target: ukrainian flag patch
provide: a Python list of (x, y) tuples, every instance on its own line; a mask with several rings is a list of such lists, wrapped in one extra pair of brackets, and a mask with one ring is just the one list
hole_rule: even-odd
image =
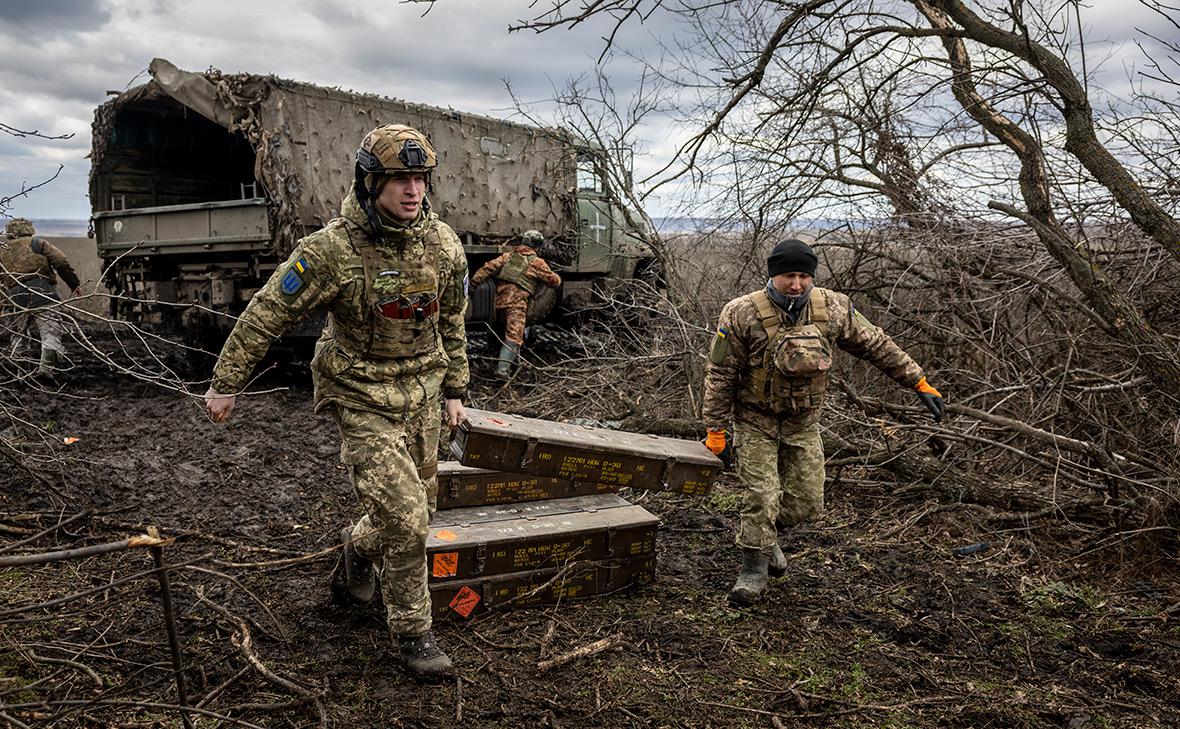
[(284, 294), (291, 295), (297, 294), (305, 285), (305, 281), (304, 276), (308, 273), (309, 267), (305, 259), (300, 258), (291, 265), (281, 280), (281, 289)]

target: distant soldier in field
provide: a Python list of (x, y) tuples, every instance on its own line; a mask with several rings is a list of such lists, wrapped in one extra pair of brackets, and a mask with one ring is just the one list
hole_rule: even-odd
[(52, 377), (65, 353), (62, 341), (63, 326), (60, 314), (56, 309), (61, 300), (57, 290), (57, 275), (76, 296), (81, 282), (64, 253), (46, 240), (36, 236), (33, 224), (25, 218), (13, 218), (6, 223), (4, 240), (0, 245), (0, 273), (6, 297), (6, 306), (16, 314), (11, 321), (12, 345), (9, 354), (15, 357), (23, 350), (31, 349), (27, 334), (30, 324), (36, 327), (40, 346), (40, 356), (37, 374)]
[(721, 311), (717, 332), (710, 346), (702, 411), (708, 433), (706, 444), (718, 456), (726, 449), (726, 429), (733, 420), (735, 454), (745, 491), (736, 543), (744, 551), (740, 575), (728, 596), (733, 603), (750, 604), (764, 591), (769, 577), (785, 574), (786, 559), (778, 542), (777, 529), (786, 529), (822, 513), (824, 501), (825, 460), (818, 425), (835, 346), (871, 363), (903, 387), (913, 390), (938, 422), (944, 410), (940, 393), (928, 384), (921, 368), (878, 327), (855, 309), (847, 296), (813, 285), (818, 259), (811, 247), (793, 238), (779, 243), (768, 258), (768, 282), (764, 288), (730, 301)]
[(431, 212), (426, 194), (438, 157), (424, 134), (404, 125), (384, 125), (367, 134), (356, 153), (355, 186), (342, 203), (341, 216), (303, 240), (252, 299), (222, 349), (205, 403), (214, 422), (224, 422), (270, 343), (288, 327), (318, 307), (327, 309), (329, 322), (317, 345), (312, 364), (316, 410), (327, 410), (335, 417), (342, 435), (341, 461), (349, 467), (352, 483), (365, 513), (359, 522), (341, 530), (342, 555), (332, 578), (336, 597), (363, 605), (374, 599), (378, 576), (391, 632), (398, 637), (401, 662), (416, 675), (433, 678), (450, 672), (451, 662), (434, 641), (427, 578), (426, 537), (437, 494), (437, 458), (441, 395), (451, 429), (467, 419), (462, 402), (469, 380), (464, 324), (466, 260), (457, 234)]
[(522, 244), (514, 246), (497, 257), (487, 262), (475, 273), (470, 282), (471, 288), (475, 288), (491, 277), (496, 279), (495, 307), (498, 319), (502, 317), (505, 323), (504, 342), (500, 351), (496, 373), (497, 377), (508, 378), (511, 374), (511, 369), (523, 346), (529, 301), (545, 286), (556, 289), (561, 285), (561, 279), (537, 253), (536, 249), (544, 244), (544, 236), (538, 230), (528, 230), (522, 236)]

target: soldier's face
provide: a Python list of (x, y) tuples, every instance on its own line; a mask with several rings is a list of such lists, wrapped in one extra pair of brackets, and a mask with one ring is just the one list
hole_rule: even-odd
[(412, 173), (395, 175), (389, 178), (382, 187), (377, 197), (377, 202), (386, 213), (398, 220), (405, 222), (410, 222), (417, 218), (420, 211), (427, 187), (427, 181), (425, 173)]
[(809, 274), (797, 272), (790, 272), (772, 277), (772, 283), (777, 291), (788, 296), (797, 296), (807, 289), (813, 283), (813, 276)]

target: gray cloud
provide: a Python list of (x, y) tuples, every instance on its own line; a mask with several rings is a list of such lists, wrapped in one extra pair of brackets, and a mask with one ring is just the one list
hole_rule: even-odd
[(105, 2), (90, 0), (0, 0), (0, 17), (5, 22), (0, 34), (16, 39), (27, 39), (29, 33), (36, 33), (38, 38), (68, 32), (91, 29), (105, 25), (111, 17), (111, 13)]

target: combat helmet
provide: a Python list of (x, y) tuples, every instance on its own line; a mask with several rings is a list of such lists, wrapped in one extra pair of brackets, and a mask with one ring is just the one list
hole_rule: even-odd
[(9, 239), (15, 239), (32, 236), (36, 233), (32, 222), (25, 218), (14, 218), (6, 222), (5, 229), (5, 237)]
[[(385, 124), (374, 129), (366, 135), (356, 153), (354, 190), (359, 204), (365, 212), (376, 240), (381, 240), (381, 226), (374, 206), (380, 184), (383, 176), (409, 172), (421, 172), (427, 175), (428, 187), (430, 174), (437, 166), (437, 153), (423, 133), (409, 126), (398, 124)], [(429, 201), (423, 201), (423, 209), (429, 211)]]
[(525, 231), (522, 235), (522, 244), (532, 248), (537, 249), (544, 244), (545, 240), (543, 235), (539, 230), (533, 229)]

